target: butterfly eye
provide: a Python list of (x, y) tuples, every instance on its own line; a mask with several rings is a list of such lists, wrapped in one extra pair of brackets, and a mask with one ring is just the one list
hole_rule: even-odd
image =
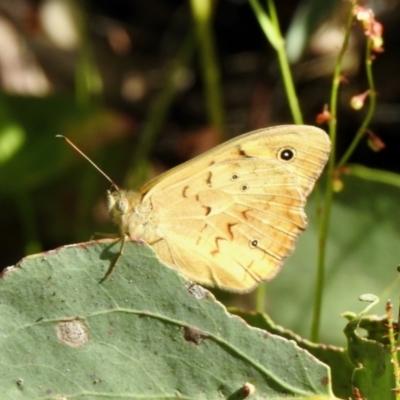
[(124, 213), (126, 213), (128, 209), (128, 202), (126, 198), (121, 198), (116, 204), (116, 208), (119, 212)]
[(255, 238), (251, 240), (249, 244), (250, 248), (254, 248), (258, 247), (259, 241), (259, 239), (257, 238)]
[(241, 191), (243, 191), (243, 192), (247, 190), (248, 189), (248, 185), (245, 184), (240, 187)]
[(235, 181), (240, 177), (236, 174), (232, 174), (231, 179), (233, 181)]
[(279, 150), (277, 154), (278, 159), (282, 160), (283, 161), (288, 161), (292, 160), (295, 156), (295, 150), (291, 148), (283, 148)]

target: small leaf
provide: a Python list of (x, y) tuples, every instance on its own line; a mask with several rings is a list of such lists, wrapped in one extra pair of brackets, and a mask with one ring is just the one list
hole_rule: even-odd
[(352, 363), (356, 366), (352, 378), (353, 387), (358, 389), (362, 398), (370, 400), (377, 400), (394, 399), (394, 394), (393, 389), (395, 386), (393, 370), (391, 349), (389, 344), (383, 344), (377, 341), (362, 337), (357, 331), (361, 318), (361, 314), (348, 323), (344, 331), (348, 340), (348, 353)]

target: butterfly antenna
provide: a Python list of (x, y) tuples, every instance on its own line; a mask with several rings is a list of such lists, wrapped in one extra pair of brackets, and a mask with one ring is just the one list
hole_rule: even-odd
[(105, 177), (119, 193), (120, 189), (105, 172), (100, 169), (89, 157), (85, 154), (71, 141), (66, 137), (62, 135), (56, 135), (57, 138), (62, 138), (81, 155)]

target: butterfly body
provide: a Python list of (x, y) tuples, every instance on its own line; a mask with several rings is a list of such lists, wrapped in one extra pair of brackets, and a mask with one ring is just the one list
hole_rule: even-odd
[(295, 240), (307, 224), (304, 208), (306, 199), (327, 160), (330, 148), (329, 138), (324, 131), (314, 127), (289, 125), (263, 129), (239, 136), (161, 175), (144, 186), (137, 192), (116, 191), (108, 194), (109, 208), (114, 221), (119, 225), (121, 233), (135, 239), (142, 239), (153, 247), (161, 260), (170, 266), (179, 270), (188, 278), (198, 283), (238, 292), (249, 291), (262, 281), (272, 278), (279, 269), (285, 258), (293, 251)]

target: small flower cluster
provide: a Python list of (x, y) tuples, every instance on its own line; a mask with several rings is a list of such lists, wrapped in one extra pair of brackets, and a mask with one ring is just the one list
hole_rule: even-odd
[[(360, 21), (363, 27), (364, 33), (367, 38), (367, 57), (366, 64), (367, 70), (372, 75), (371, 67), (372, 62), (375, 58), (375, 54), (383, 52), (383, 28), (382, 24), (376, 21), (375, 16), (372, 10), (361, 5), (353, 4), (358, 0), (352, 0), (352, 12), (356, 20)], [(364, 127), (358, 133), (353, 141), (354, 147), (363, 135), (367, 136), (367, 142), (369, 146), (373, 151), (378, 152), (385, 148), (385, 144), (383, 140), (371, 130)], [(376, 94), (373, 83), (369, 82), (370, 88), (367, 90), (352, 97), (349, 105), (355, 110), (361, 110), (364, 106), (367, 99), (371, 98), (375, 100)], [(344, 184), (341, 178), (343, 174), (349, 173), (348, 167), (344, 166), (334, 167), (333, 174), (332, 187), (334, 192), (339, 192), (343, 190)], [(326, 103), (322, 110), (316, 117), (316, 124), (336, 124), (335, 117)], [(347, 83), (346, 77), (339, 74), (337, 83)], [(349, 156), (346, 152), (345, 158), (346, 162)], [(371, 101), (372, 106), (376, 103)], [(345, 161), (339, 163), (341, 166)]]
[(371, 39), (372, 43), (372, 51), (379, 53), (383, 52), (383, 40), (382, 36), (383, 32), (383, 28), (382, 24), (375, 20), (375, 16), (372, 10), (363, 6), (357, 5), (353, 8), (353, 13), (357, 19), (362, 23), (364, 30), (366, 36)]
[[(365, 36), (370, 39), (371, 49), (374, 53), (379, 53), (383, 52), (383, 27), (380, 22), (376, 21), (374, 13), (371, 9), (360, 5), (355, 5), (353, 9), (353, 13), (357, 20), (361, 22), (363, 26)], [(368, 89), (366, 92), (353, 96), (350, 102), (351, 107), (356, 110), (360, 110), (364, 105), (365, 101), (372, 92)]]

